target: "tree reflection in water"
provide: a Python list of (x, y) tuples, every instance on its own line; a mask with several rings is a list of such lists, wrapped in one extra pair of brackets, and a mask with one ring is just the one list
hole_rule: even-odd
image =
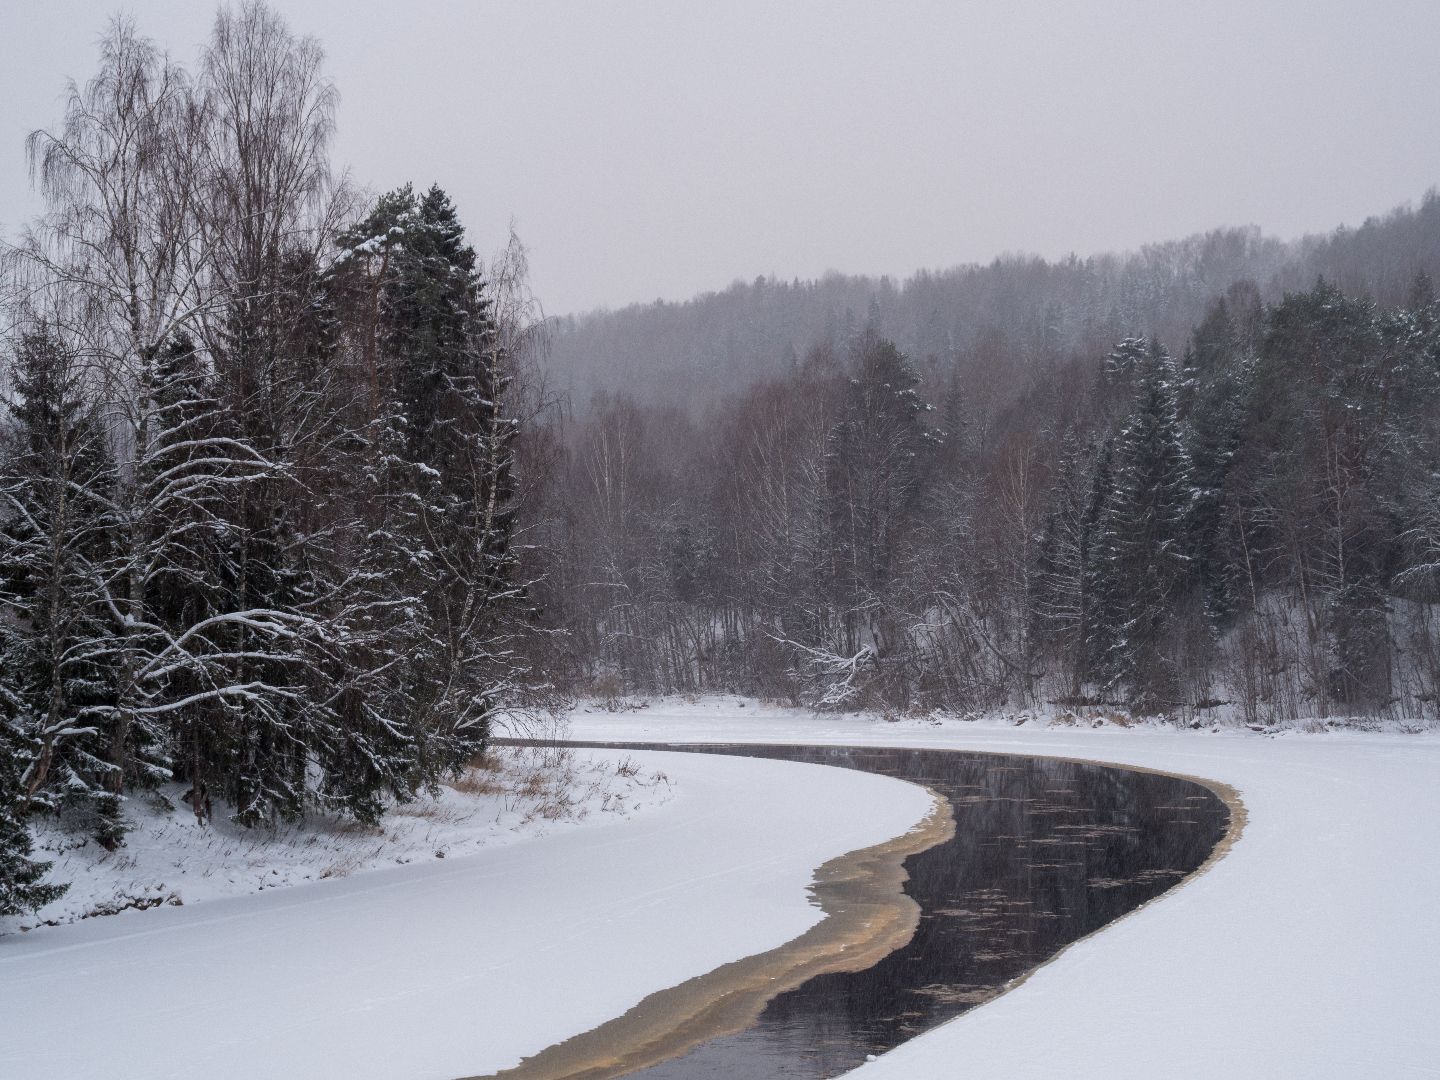
[(858, 769), (922, 783), (951, 800), (957, 827), (954, 839), (906, 859), (907, 891), (923, 910), (911, 943), (863, 972), (820, 975), (770, 1001), (756, 1025), (742, 1033), (712, 1039), (679, 1058), (630, 1074), (655, 1080), (811, 1078), (833, 1077), (998, 995), (1011, 980), (1033, 969), (1073, 942), (1154, 898), (1203, 864), (1229, 827), (1229, 809), (1211, 790), (1179, 777), (1062, 760), (920, 749), (743, 745), (629, 744), (622, 748), (688, 751), (774, 758)]

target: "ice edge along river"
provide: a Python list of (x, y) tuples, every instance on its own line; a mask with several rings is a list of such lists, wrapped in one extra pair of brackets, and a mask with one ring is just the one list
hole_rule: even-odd
[(1197, 733), (1171, 730), (1046, 728), (1037, 724), (888, 722), (748, 706), (729, 700), (576, 717), (572, 738), (600, 740), (780, 742), (913, 746), (1078, 758), (1193, 775), (1235, 786), (1249, 811), (1245, 832), (1226, 857), (1181, 888), (1074, 946), (1010, 993), (855, 1070), (863, 1080), (961, 1078), (1296, 1078), (1440, 1076), (1440, 736), (1426, 735)]
[(448, 1080), (510, 1068), (523, 1057), (620, 1015), (647, 995), (796, 938), (823, 917), (807, 894), (815, 868), (837, 856), (903, 835), (934, 808), (926, 789), (889, 778), (807, 764), (702, 755), (615, 753), (667, 773), (676, 797), (629, 820), (603, 815), (574, 828), (465, 856), (180, 907), (164, 907), (0, 938), (0, 1076), (21, 1078), (201, 1078)]

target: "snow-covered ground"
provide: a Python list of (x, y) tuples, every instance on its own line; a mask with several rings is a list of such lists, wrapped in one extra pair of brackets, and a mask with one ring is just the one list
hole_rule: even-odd
[[(799, 763), (679, 754), (581, 752), (585, 770), (614, 778), (626, 758), (645, 782), (631, 793), (647, 804), (640, 813), (591, 813), (579, 822), (497, 847), (487, 824), (485, 845), (463, 844), (430, 818), (394, 828), (401, 838), (359, 860), (278, 838), (273, 851), (234, 846), (221, 862), (235, 869), (234, 896), (206, 895), (166, 870), (163, 886), (185, 889), (186, 902), (0, 936), (0, 1076), (122, 1080), (145, 1077), (450, 1080), (515, 1066), (521, 1058), (619, 1015), (649, 994), (791, 940), (820, 920), (807, 892), (816, 867), (839, 855), (903, 835), (931, 812), (933, 799), (923, 789), (893, 779)], [(270, 869), (310, 867), (311, 881), (257, 892), (262, 856)], [(321, 879), (316, 871), (336, 861), (354, 869), (388, 861), (389, 867)], [(194, 838), (179, 845), (193, 865), (209, 865)], [(169, 816), (154, 830), (174, 840), (181, 821)], [(421, 856), (409, 865), (394, 865), (407, 852)], [(450, 844), (443, 862), (431, 844)]]
[(672, 699), (627, 712), (582, 711), (573, 718), (572, 738), (629, 741), (747, 741), (922, 746), (1068, 757), (1154, 768), (1219, 780), (1238, 789), (1250, 816), (1243, 835), (1223, 861), (1179, 890), (1077, 944), (1008, 994), (857, 1069), (865, 1080), (955, 1078), (1295, 1078), (1433, 1076), (1440, 1070), (1440, 735), (1291, 730), (1271, 736), (1238, 729), (1183, 731), (1156, 725), (1094, 728), (999, 720), (886, 722), (861, 716), (822, 716), (750, 702), (712, 698), (690, 703)]
[[(904, 832), (930, 808), (921, 790), (883, 778), (795, 763), (677, 754), (583, 753), (584, 766), (611, 777), (627, 755), (643, 776), (668, 775), (639, 814), (599, 812), (536, 837), (524, 828), (506, 846), (455, 843), (429, 818), (360, 865), (389, 867), (316, 881), (315, 870), (344, 860), (336, 853), (267, 855), (269, 869), (309, 866), (309, 883), (209, 901), (182, 881), (186, 903), (0, 937), (0, 1075), (63, 1077), (451, 1078), (493, 1071), (619, 1014), (649, 993), (797, 936), (818, 919), (804, 891), (821, 862)], [(1250, 818), (1241, 840), (1209, 873), (1070, 949), (1008, 994), (863, 1066), (857, 1075), (875, 1080), (968, 1077), (1399, 1077), (1440, 1073), (1440, 919), (1440, 735), (1351, 732), (1180, 731), (1158, 726), (1051, 727), (1040, 721), (879, 721), (712, 698), (616, 713), (578, 711), (571, 737), (630, 741), (765, 741), (929, 746), (1062, 756), (1164, 769), (1223, 781), (1239, 789)], [(237, 875), (235, 889), (256, 889), (262, 876)], [(228, 856), (239, 872), (246, 851)]]
[(54, 862), (48, 880), (71, 883), (65, 895), (32, 916), (0, 919), (0, 934), (166, 905), (178, 906), (470, 853), (616, 815), (625, 818), (665, 802), (675, 794), (664, 772), (640, 769), (631, 758), (500, 747), (491, 751), (486, 768), (471, 769), (459, 780), (442, 786), (437, 798), (424, 795), (409, 803), (392, 806), (377, 827), (311, 813), (303, 823), (254, 831), (231, 823), (220, 806), (213, 821), (201, 827), (182, 800), (183, 784), (128, 800), (125, 813), (135, 826), (120, 849), (110, 853), (93, 841), (79, 823), (42, 817), (35, 823), (36, 858)]

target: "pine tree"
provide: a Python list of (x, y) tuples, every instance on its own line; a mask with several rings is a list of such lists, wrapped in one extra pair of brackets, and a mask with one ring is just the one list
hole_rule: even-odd
[(1104, 380), (1109, 383), (1128, 386), (1133, 384), (1137, 378), (1143, 377), (1147, 359), (1155, 346), (1139, 336), (1121, 340), (1105, 359), (1103, 367)]
[(1100, 440), (1089, 476), (1089, 488), (1079, 527), (1079, 549), (1076, 560), (1080, 576), (1078, 590), (1085, 601), (1079, 609), (1081, 636), (1080, 656), (1077, 662), (1079, 669), (1074, 681), (1077, 690), (1092, 681), (1104, 684), (1114, 679), (1111, 665), (1119, 629), (1124, 620), (1120, 582), (1111, 565), (1110, 535), (1105, 530), (1107, 510), (1115, 493), (1115, 435)]
[(971, 450), (966, 412), (966, 404), (958, 364), (952, 364), (944, 402), (943, 421), (944, 425), (942, 458), (951, 469), (956, 467), (969, 456)]
[(1228, 482), (1243, 441), (1254, 356), (1244, 353), (1245, 341), (1224, 299), (1220, 299), (1197, 329), (1187, 350), (1185, 386), (1190, 405), (1182, 411), (1188, 420), (1186, 430), (1196, 496), (1190, 522), (1190, 551), (1195, 561), (1195, 572), (1202, 585), (1206, 610), (1212, 620), (1222, 620), (1234, 613), (1247, 600), (1253, 603), (1253, 572), (1246, 569), (1244, 557), (1237, 557), (1235, 538), (1245, 526), (1245, 517)]

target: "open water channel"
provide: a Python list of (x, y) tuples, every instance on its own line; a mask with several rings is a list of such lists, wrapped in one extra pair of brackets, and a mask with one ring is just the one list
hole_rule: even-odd
[(635, 743), (577, 743), (571, 745), (753, 756), (816, 763), (877, 773), (923, 784), (951, 802), (956, 826), (954, 838), (905, 859), (906, 891), (921, 907), (919, 925), (910, 942), (862, 972), (820, 975), (771, 999), (749, 1030), (713, 1038), (681, 1056), (626, 1075), (654, 1080), (831, 1078), (1000, 994), (1010, 982), (1044, 963), (1068, 945), (1163, 893), (1203, 864), (1230, 827), (1230, 810), (1211, 789), (1181, 777), (1067, 760), (919, 749), (760, 745), (690, 745)]

